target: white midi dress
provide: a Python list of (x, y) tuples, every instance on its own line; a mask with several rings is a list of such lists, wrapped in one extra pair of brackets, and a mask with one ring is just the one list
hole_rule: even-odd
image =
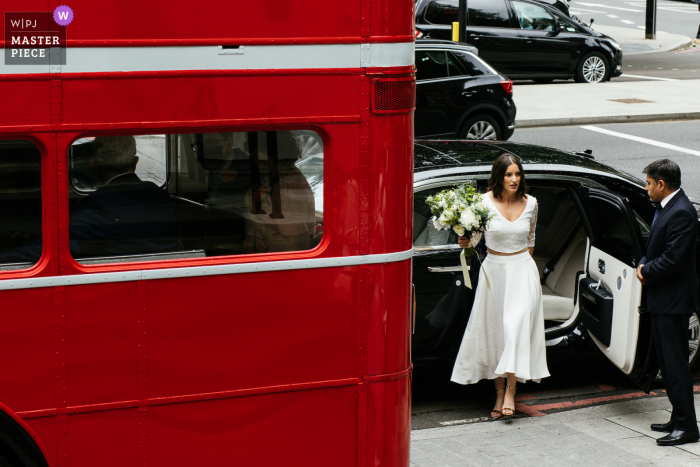
[[(506, 377), (506, 373), (514, 373), (519, 382), (530, 380), (538, 382), (549, 375), (546, 361), (542, 294), (538, 269), (529, 251), (509, 256), (487, 255), (481, 269), (472, 310), (450, 380), (460, 384), (471, 384), (483, 379)], [(514, 253), (534, 245), (538, 206), (536, 198), (527, 195), (526, 208), (518, 219), (512, 222), (502, 216), (489, 196), (484, 195), (484, 204), (490, 208), (493, 217), (485, 233), (486, 246), (492, 250), (504, 253)]]

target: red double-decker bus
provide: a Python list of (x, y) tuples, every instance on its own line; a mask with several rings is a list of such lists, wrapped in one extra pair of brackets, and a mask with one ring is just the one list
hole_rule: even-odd
[[(408, 466), (410, 424), (410, 304), (414, 74), (413, 0), (296, 0), (252, 2), (102, 2), (71, 0), (72, 22), (64, 27), (66, 50), (44, 50), (55, 58), (39, 63), (8, 60), (14, 32), (5, 25), (5, 61), (0, 70), (0, 442), (0, 464), (15, 466), (186, 466), (199, 465)], [(59, 1), (4, 1), (3, 12), (52, 14)], [(47, 33), (25, 28), (23, 35)]]

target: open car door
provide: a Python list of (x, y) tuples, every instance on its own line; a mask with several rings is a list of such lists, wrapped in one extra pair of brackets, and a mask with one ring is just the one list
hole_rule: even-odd
[(596, 344), (607, 358), (634, 382), (648, 393), (658, 372), (658, 364), (651, 337), (650, 321), (645, 302), (645, 288), (637, 279), (636, 270), (645, 248), (643, 237), (631, 207), (623, 197), (604, 190), (588, 189), (588, 212), (595, 235), (588, 245), (586, 271), (587, 276), (581, 283), (579, 293), (581, 320)]

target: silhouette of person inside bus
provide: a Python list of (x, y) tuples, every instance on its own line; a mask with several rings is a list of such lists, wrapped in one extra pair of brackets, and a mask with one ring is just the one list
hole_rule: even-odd
[[(104, 185), (76, 203), (70, 210), (69, 227), (69, 242), (71, 254), (76, 258), (160, 253), (175, 250), (177, 243), (177, 230), (173, 209), (168, 193), (153, 183), (143, 181), (134, 173), (138, 161), (135, 138), (131, 136), (97, 137), (93, 143), (96, 148), (92, 163)], [(0, 254), (0, 263), (37, 262), (41, 254), (42, 244), (40, 240)]]
[(96, 152), (92, 162), (104, 185), (86, 197), (78, 201), (71, 210), (69, 232), (71, 254), (76, 258), (87, 257), (112, 256), (160, 253), (175, 250), (177, 243), (177, 229), (173, 207), (168, 193), (153, 182), (143, 181), (134, 173), (139, 159), (136, 155), (136, 142), (134, 136), (95, 137)]

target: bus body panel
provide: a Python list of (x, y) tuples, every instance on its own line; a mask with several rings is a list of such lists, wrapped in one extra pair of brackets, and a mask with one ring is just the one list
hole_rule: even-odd
[(372, 117), (371, 157), (372, 161), (370, 203), (373, 211), (370, 224), (370, 254), (378, 254), (395, 251), (404, 251), (412, 248), (413, 239), (412, 234), (413, 198), (412, 187), (407, 187), (404, 180), (413, 178), (413, 162), (412, 158), (413, 150), (413, 138), (406, 135), (413, 131), (413, 113), (407, 114), (376, 116)]
[[(0, 114), (0, 127), (14, 127), (20, 124), (24, 126), (39, 125), (50, 125), (50, 103), (51, 99), (50, 84), (49, 80), (37, 80), (25, 81), (13, 80), (4, 82), (0, 79), (0, 92), (3, 97), (3, 110)], [(9, 130), (5, 128), (1, 134)]]
[(370, 432), (368, 438), (368, 466), (379, 467), (390, 466), (394, 467), (410, 465), (410, 435), (411, 377), (404, 377), (399, 379), (378, 383), (372, 383), (368, 385), (369, 426)]
[(410, 364), (410, 315), (405, 311), (411, 308), (411, 296), (410, 289), (407, 285), (411, 285), (411, 261), (405, 261), (382, 265), (377, 265), (370, 269), (371, 284), (369, 300), (368, 351), (368, 375), (394, 374), (406, 369)]
[[(118, 79), (119, 74), (109, 74), (113, 78), (99, 79), (79, 79), (62, 81), (62, 93), (64, 100), (62, 116), (64, 126), (79, 125), (116, 125), (123, 124), (133, 127), (135, 122), (143, 123), (146, 128), (162, 122), (161, 127), (184, 126), (201, 126), (213, 121), (256, 119), (273, 119), (269, 123), (285, 124), (287, 119), (304, 118), (336, 118), (343, 117), (347, 120), (359, 120), (360, 97), (359, 92), (360, 75), (343, 75), (321, 76), (317, 75), (289, 76), (281, 73), (277, 75), (248, 77), (244, 76), (220, 77), (152, 78)], [(337, 88), (349, 91), (336, 94)], [(333, 100), (327, 97), (332, 94)]]
[[(0, 117), (0, 141), (29, 140), (40, 149), (43, 256), (31, 269), (0, 271), (0, 353), (0, 400), (41, 440), (51, 466), (271, 465), (408, 466), (410, 430), (410, 315), (413, 125), (411, 108), (388, 114), (372, 113), (371, 80), (413, 76), (414, 5), (412, 0), (353, 0), (341, 3), (293, 0), (285, 2), (213, 3), (175, 7), (164, 1), (114, 4), (79, 1), (69, 4), (76, 16), (68, 28), (67, 65), (0, 68), (0, 89), (5, 101)], [(82, 266), (70, 256), (69, 212), (76, 198), (69, 158), (70, 145), (80, 137), (311, 129), (323, 139), (323, 237), (312, 250)], [(157, 53), (173, 57), (177, 47), (202, 47), (203, 66), (149, 59)], [(231, 267), (264, 265), (293, 266), (294, 270), (237, 273)], [(59, 4), (28, 0), (21, 11), (48, 11)], [(305, 261), (353, 261), (352, 265), (301, 264)], [(241, 66), (264, 54), (263, 66)], [(13, 2), (3, 1), (4, 12), (19, 9)], [(300, 57), (298, 67), (287, 66), (291, 57)], [(166, 271), (194, 276), (167, 278)], [(89, 64), (70, 60), (91, 55)]]

